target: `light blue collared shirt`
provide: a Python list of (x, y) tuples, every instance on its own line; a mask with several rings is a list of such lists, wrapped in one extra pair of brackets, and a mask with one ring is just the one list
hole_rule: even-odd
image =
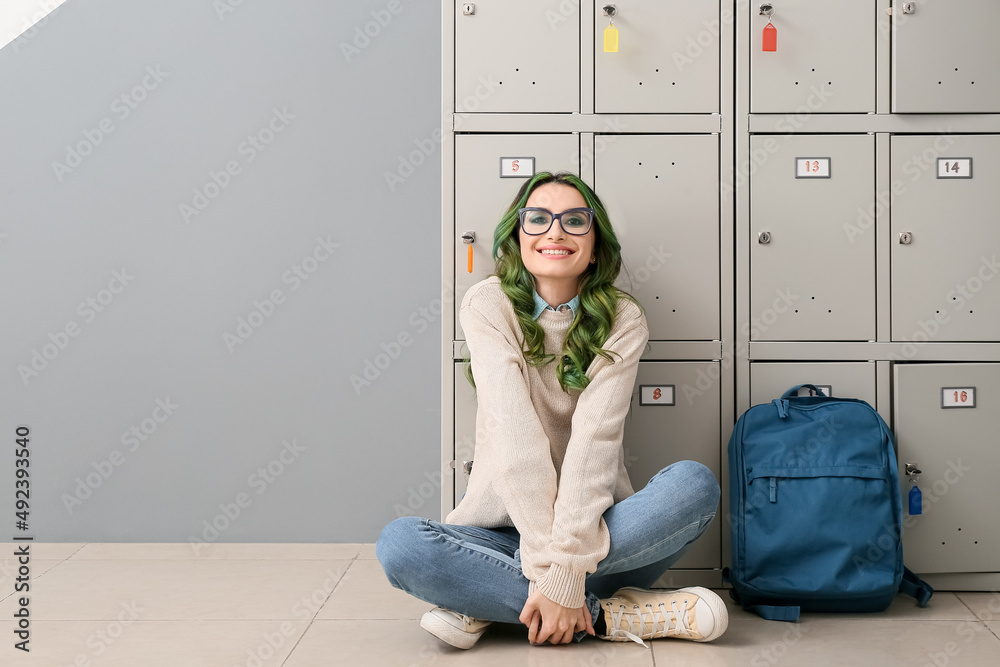
[(567, 309), (571, 310), (575, 314), (579, 308), (579, 295), (575, 296), (570, 302), (558, 305), (558, 308), (554, 308), (545, 301), (535, 290), (534, 293), (535, 309), (532, 318), (536, 320), (545, 309), (561, 312)]

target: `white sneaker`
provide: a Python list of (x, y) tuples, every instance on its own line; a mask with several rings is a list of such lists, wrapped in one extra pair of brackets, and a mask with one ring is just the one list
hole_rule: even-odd
[(635, 641), (645, 646), (642, 640), (660, 637), (680, 638), (698, 642), (712, 641), (722, 635), (728, 627), (728, 613), (722, 599), (711, 590), (701, 587), (682, 588), (675, 591), (649, 590), (632, 587), (625, 587), (616, 592), (612, 598), (600, 600), (608, 635), (598, 635), (599, 638), (611, 641)]
[(474, 618), (440, 607), (436, 607), (423, 615), (420, 623), (421, 627), (448, 644), (461, 649), (468, 649), (475, 645), (485, 630), (492, 622)]

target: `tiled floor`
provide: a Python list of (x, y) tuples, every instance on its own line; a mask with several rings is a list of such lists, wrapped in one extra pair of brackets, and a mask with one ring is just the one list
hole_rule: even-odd
[(443, 644), (419, 628), (418, 619), (431, 606), (389, 586), (370, 544), (212, 544), (195, 553), (189, 544), (32, 544), (29, 654), (15, 649), (15, 581), (18, 575), (11, 544), (0, 559), (0, 666), (85, 667), (261, 667), (470, 665), (609, 666), (693, 665), (808, 666), (1000, 666), (1000, 593), (936, 593), (929, 608), (918, 609), (911, 600), (900, 597), (886, 613), (871, 615), (805, 614), (799, 624), (767, 622), (730, 606), (730, 628), (724, 636), (709, 645), (661, 638), (650, 642), (651, 650), (629, 643), (611, 643), (589, 638), (576, 645), (530, 646), (523, 626), (493, 624), (475, 648), (465, 652)]

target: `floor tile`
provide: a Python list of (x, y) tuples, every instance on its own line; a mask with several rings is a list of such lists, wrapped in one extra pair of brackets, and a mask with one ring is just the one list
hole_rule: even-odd
[[(228, 667), (232, 666), (279, 667), (300, 638), (309, 624), (309, 620), (179, 621), (152, 621), (134, 620), (127, 617), (120, 621), (32, 621), (29, 655), (5, 645), (0, 650), (4, 667), (52, 667), (77, 664), (92, 667)], [(0, 630), (4, 637), (13, 637), (14, 622), (1, 621)]]
[(739, 664), (805, 666), (820, 665), (824, 667), (868, 665), (905, 665), (946, 664), (950, 667), (995, 665), (1000, 651), (1000, 641), (978, 621), (926, 621), (922, 622), (879, 620), (846, 623), (837, 619), (806, 619), (796, 624), (761, 620), (732, 623), (724, 635), (712, 643), (700, 644), (670, 639), (651, 640), (656, 664), (693, 665), (709, 667)]
[[(0, 561), (0, 599), (16, 594), (15, 587), (19, 573), (19, 565), (14, 558), (6, 561)], [(28, 565), (30, 573), (30, 585), (37, 579), (64, 561), (60, 560), (41, 560), (31, 559)]]
[(362, 545), (354, 543), (214, 543), (210, 544), (192, 543), (89, 543), (71, 557), (76, 560), (147, 559), (198, 560), (202, 559), (245, 560), (344, 560), (356, 557)]
[(358, 559), (353, 562), (324, 607), (317, 614), (316, 619), (418, 619), (434, 606), (391, 586), (378, 560)]
[(526, 627), (510, 624), (493, 624), (475, 646), (468, 650), (455, 649), (425, 632), (416, 620), (316, 620), (312, 624), (283, 667), (313, 667), (330, 664), (330, 655), (337, 655), (339, 664), (361, 667), (452, 665), (483, 667), (583, 667), (612, 664), (616, 667), (653, 667), (652, 655), (648, 649), (629, 643), (606, 642), (588, 637), (583, 642), (557, 646), (532, 646), (527, 642)]
[[(351, 561), (293, 561), (215, 560), (180, 561), (162, 560), (67, 560), (40, 578), (32, 588), (32, 613), (38, 620), (116, 620), (123, 609), (134, 604), (140, 608), (139, 618), (143, 620), (266, 619), (309, 618), (319, 609), (343, 575)], [(0, 618), (11, 618), (15, 600), (8, 598), (0, 603)]]
[(357, 557), (360, 559), (376, 559), (375, 546), (374, 542), (369, 544), (362, 544), (360, 552)]
[(960, 592), (955, 595), (972, 611), (978, 619), (986, 621), (996, 621), (1000, 620), (1000, 592)]

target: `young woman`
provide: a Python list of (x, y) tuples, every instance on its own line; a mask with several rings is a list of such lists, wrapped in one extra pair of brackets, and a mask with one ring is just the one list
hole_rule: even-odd
[(470, 649), (492, 621), (526, 624), (531, 644), (579, 642), (588, 634), (615, 642), (663, 636), (711, 642), (725, 631), (729, 620), (722, 599), (705, 588), (645, 591), (673, 564), (714, 518), (721, 491), (713, 474), (699, 462), (683, 461), (663, 468), (640, 492), (634, 492), (624, 464), (622, 438), (640, 358), (649, 338), (645, 315), (634, 298), (612, 285), (621, 268), (620, 246), (599, 197), (575, 175), (542, 173), (525, 182), (494, 233), (495, 274), (471, 287), (461, 303), (460, 318), (470, 355), (467, 376), (477, 390), (478, 407), (475, 461), (464, 497), (443, 523), (420, 517), (402, 517), (385, 526), (375, 550), (391, 585), (438, 606), (424, 615), (420, 626), (453, 646)]

